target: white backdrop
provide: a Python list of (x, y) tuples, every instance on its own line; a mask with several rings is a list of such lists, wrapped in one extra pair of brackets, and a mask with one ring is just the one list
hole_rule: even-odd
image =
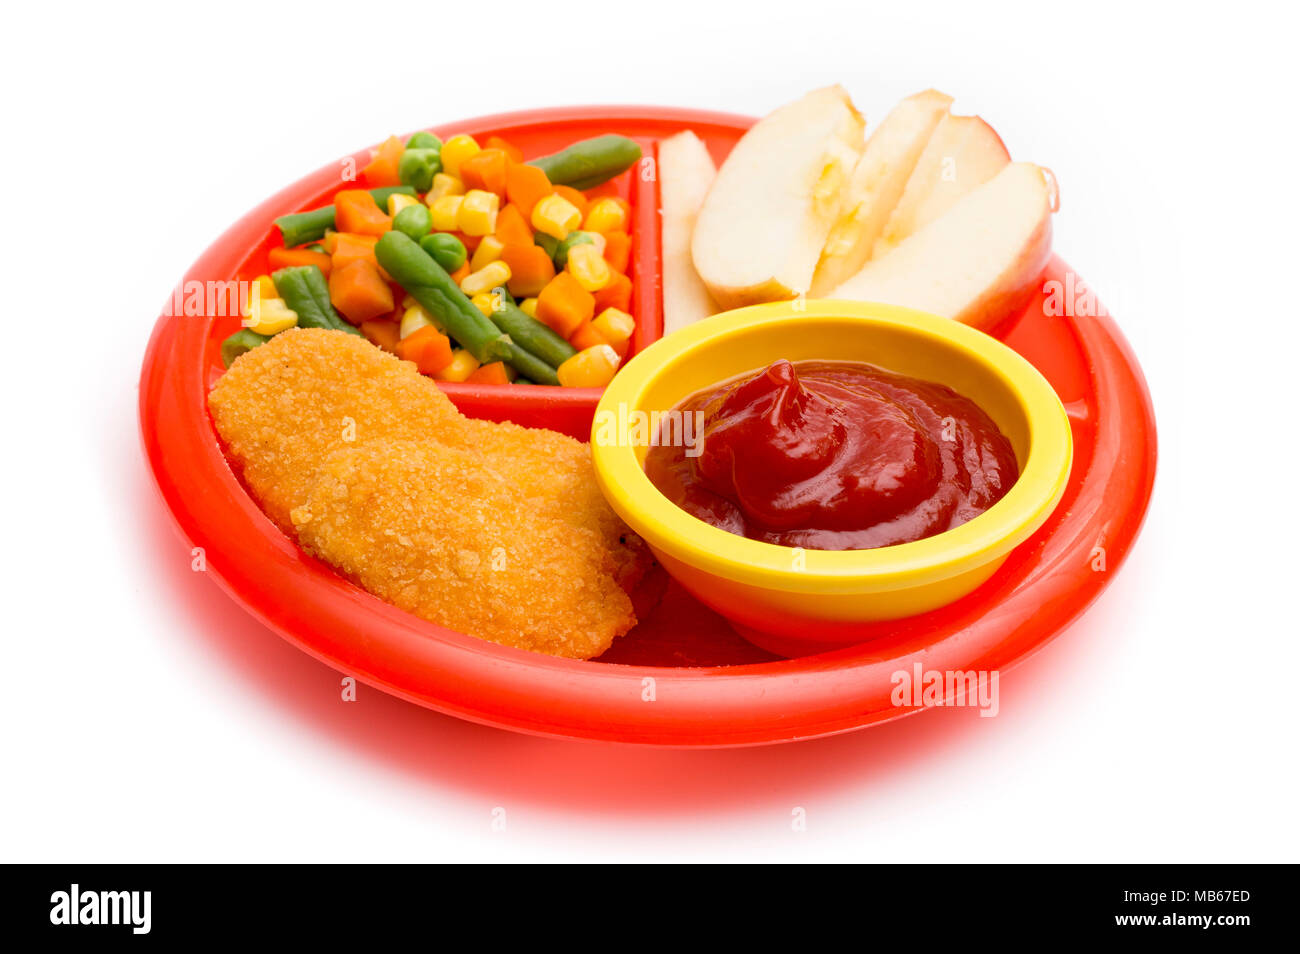
[[(220, 14), (99, 4), (74, 12), (29, 3), (7, 12), (3, 227), (7, 359), (3, 367), (4, 631), (0, 861), (565, 859), (1154, 860), (1297, 860), (1296, 791), (1296, 322), (1296, 71), (1290, 31), (1241, 2), (1201, 20), (1136, 4), (922, 4), (915, 15), (856, 3), (736, 4), (730, 16), (705, 3), (612, 4), (575, 26), (557, 5), (469, 4), (219, 5)], [(508, 109), (591, 102), (660, 103), (756, 114), (834, 80), (844, 83), (873, 122), (901, 96), (934, 85), (995, 125), (1015, 157), (1050, 165), (1062, 186), (1055, 247), (1099, 292), (1145, 364), (1162, 439), (1156, 494), (1142, 537), (1118, 579), (1080, 623), (1002, 681), (999, 717), (942, 709), (863, 733), (793, 746), (722, 752), (661, 751), (533, 739), (457, 722), (363, 689), (355, 706), (339, 702), (338, 676), (262, 629), (200, 575), (157, 504), (139, 450), (135, 406), (139, 362), (160, 303), (190, 262), (239, 215), (302, 174), (390, 133)], [(791, 830), (793, 808), (806, 810), (807, 830)]]

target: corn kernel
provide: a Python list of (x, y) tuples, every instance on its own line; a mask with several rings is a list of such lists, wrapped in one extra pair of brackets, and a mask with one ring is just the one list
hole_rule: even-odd
[(401, 209), (411, 206), (420, 204), (418, 199), (412, 196), (399, 193), (395, 193), (388, 196), (387, 203), (387, 211), (390, 216), (395, 216)]
[(498, 303), (496, 296), (491, 292), (482, 292), (471, 297), (471, 303), (486, 317), (490, 318), (495, 310)]
[(494, 193), (483, 190), (470, 190), (464, 197), (457, 216), (459, 230), (470, 236), (487, 236), (495, 230), (500, 198)]
[(459, 177), (459, 170), (462, 162), (479, 152), (480, 148), (476, 141), (469, 135), (460, 134), (450, 137), (443, 146), (441, 152), (441, 162), (443, 171), (452, 176)]
[(457, 224), (464, 197), (457, 195), (447, 195), (436, 200), (430, 207), (432, 230), (437, 231), (457, 231)]
[(465, 191), (465, 186), (459, 178), (444, 172), (434, 174), (432, 185), (426, 196), (426, 203), (430, 206), (439, 198), (449, 195), (463, 195)]
[(243, 326), (259, 334), (271, 336), (296, 325), (298, 321), (298, 314), (290, 309), (283, 300), (277, 297), (263, 298), (258, 295), (250, 300), (247, 314), (243, 321)]
[(536, 317), (538, 299), (536, 297), (524, 298), (518, 305), (518, 308), (530, 317)]
[(569, 250), (566, 269), (585, 291), (594, 292), (604, 287), (612, 279), (612, 272), (601, 251), (595, 244), (575, 245)]
[(404, 339), (423, 327), (436, 326), (427, 310), (417, 304), (407, 308), (403, 314), (399, 328), (399, 339)]
[(550, 195), (537, 202), (531, 213), (531, 223), (535, 229), (562, 241), (581, 223), (581, 213), (574, 205), (559, 195)]
[(620, 309), (613, 307), (608, 307), (595, 318), (592, 323), (593, 328), (608, 342), (615, 343), (628, 340), (634, 332), (635, 324), (633, 317)]
[(436, 380), (452, 382), (464, 382), (481, 364), (465, 349), (454, 350), (452, 362), (433, 375)]
[(279, 294), (275, 286), (273, 281), (269, 275), (263, 275), (255, 279), (252, 288), (250, 288), (250, 297), (254, 294), (258, 295), (261, 299), (267, 299), (278, 298)]
[(603, 387), (609, 383), (618, 367), (620, 359), (616, 351), (606, 343), (586, 348), (564, 361), (556, 371), (560, 384), (566, 387)]
[(499, 259), (505, 246), (501, 240), (492, 234), (483, 238), (471, 259), (471, 270), (476, 271)]
[(488, 292), (498, 286), (503, 286), (507, 284), (511, 276), (511, 271), (507, 264), (499, 260), (489, 264), (480, 270), (472, 272), (463, 279), (460, 286), (462, 291), (471, 298), (481, 293)]
[(625, 230), (627, 222), (627, 216), (624, 207), (616, 200), (612, 198), (602, 198), (591, 204), (587, 212), (583, 225), (584, 230), (601, 233), (618, 230)]

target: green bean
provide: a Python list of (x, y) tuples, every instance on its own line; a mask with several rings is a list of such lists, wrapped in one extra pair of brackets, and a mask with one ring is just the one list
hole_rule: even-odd
[(435, 318), (458, 344), (466, 348), (481, 364), (503, 359), (523, 375), (540, 384), (558, 384), (558, 379), (551, 367), (516, 344), (477, 308), (436, 261), (406, 234), (391, 230), (380, 238), (375, 247), (376, 258), (383, 269)]
[(546, 233), (538, 231), (534, 233), (534, 243), (539, 246), (554, 260), (561, 241)]
[(376, 256), (383, 269), (429, 312), (461, 346), (465, 347), (482, 363), (503, 358), (502, 349), (496, 344), (502, 334), (464, 294), (441, 266), (408, 236), (401, 232), (391, 231), (380, 238), (375, 247)]
[[(317, 241), (325, 235), (326, 231), (335, 228), (335, 207), (331, 205), (305, 212), (285, 215), (275, 218), (274, 223), (281, 231), (285, 247), (290, 248)], [(369, 191), (381, 209), (385, 210), (388, 197), (393, 194), (417, 195), (413, 186), (403, 185), (378, 188)]]
[(330, 301), (328, 286), (321, 270), (315, 265), (289, 267), (275, 271), (271, 277), (278, 293), (284, 300), (286, 305), (298, 315), (298, 327), (338, 330), (356, 334), (362, 333), (338, 315)]
[(634, 141), (624, 136), (609, 134), (577, 142), (557, 153), (531, 160), (528, 163), (544, 170), (552, 184), (569, 186), (581, 190), (588, 189), (600, 184), (630, 168), (642, 155), (641, 147)]
[(553, 368), (540, 358), (516, 344), (507, 336), (503, 336), (512, 349), (509, 355), (503, 359), (524, 377), (537, 384), (559, 386), (559, 380)]
[(290, 248), (309, 242), (314, 242), (322, 238), (326, 232), (335, 226), (335, 206), (331, 205), (315, 210), (281, 216), (274, 220), (274, 224), (280, 229), (285, 247)]
[(229, 368), (236, 358), (271, 339), (267, 336), (262, 335), (245, 328), (237, 331), (232, 334), (223, 341), (221, 347), (221, 356), (225, 367)]
[(577, 353), (575, 348), (545, 324), (531, 317), (512, 303), (498, 300), (497, 306), (489, 317), (500, 330), (509, 335), (513, 342), (532, 354), (540, 358), (553, 368), (557, 368), (567, 359)]
[(409, 185), (402, 185), (398, 186), (390, 186), (377, 188), (369, 190), (377, 205), (386, 213), (388, 209), (387, 201), (389, 197), (395, 194), (414, 196), (417, 194), (415, 188)]

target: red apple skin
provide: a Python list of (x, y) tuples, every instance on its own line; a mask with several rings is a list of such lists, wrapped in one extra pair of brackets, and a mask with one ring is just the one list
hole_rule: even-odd
[(954, 316), (956, 320), (987, 332), (1013, 317), (1019, 315), (1041, 288), (1041, 277), (1051, 256), (1052, 246), (1052, 216), (1050, 211), (1042, 217), (1037, 228), (1025, 244), (1017, 260), (1000, 279), (958, 315)]

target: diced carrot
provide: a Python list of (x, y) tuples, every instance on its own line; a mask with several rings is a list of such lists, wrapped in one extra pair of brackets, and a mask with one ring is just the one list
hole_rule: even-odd
[(601, 184), (585, 190), (585, 194), (589, 202), (593, 202), (601, 198), (611, 198), (620, 199), (622, 188), (620, 184), (625, 181), (625, 175), (619, 175)]
[(567, 339), (571, 345), (579, 351), (602, 344), (608, 344), (607, 340), (593, 326), (591, 321), (586, 321)]
[(596, 314), (602, 312), (607, 308), (613, 307), (625, 312), (630, 312), (632, 285), (631, 280), (625, 275), (616, 273), (606, 285), (596, 292), (594, 297)]
[(555, 269), (551, 258), (544, 249), (531, 243), (526, 245), (508, 245), (501, 251), (501, 260), (509, 267), (511, 276), (506, 285), (511, 294), (519, 299), (538, 295), (555, 276)]
[(510, 382), (504, 363), (500, 361), (496, 361), (481, 366), (469, 375), (465, 383), (493, 385), (500, 385), (509, 384)]
[(518, 206), (510, 202), (499, 212), (496, 223), (495, 236), (507, 247), (512, 245), (525, 246), (530, 246), (534, 244), (533, 231)]
[(554, 193), (554, 189), (544, 171), (536, 166), (519, 163), (510, 166), (507, 170), (507, 196), (510, 202), (518, 206), (526, 221), (530, 221), (533, 208), (538, 201)]
[(390, 312), (394, 309), (393, 293), (376, 266), (365, 260), (357, 260), (342, 268), (333, 270), (329, 280), (330, 301), (350, 322), (357, 325)]
[(376, 151), (370, 163), (362, 169), (362, 174), (369, 185), (373, 187), (395, 186), (400, 184), (399, 163), (405, 148), (403, 141), (396, 136), (391, 136)]
[(360, 325), (360, 329), (367, 339), (383, 350), (393, 353), (399, 340), (400, 328), (398, 322), (389, 318), (376, 318), (364, 322)]
[(448, 276), (459, 286), (465, 277), (469, 275), (471, 271), (468, 258), (461, 266)]
[(568, 186), (554, 186), (554, 192), (564, 198), (576, 207), (583, 218), (585, 218), (588, 207), (590, 203), (586, 196), (580, 191)]
[(306, 265), (317, 265), (327, 278), (330, 273), (332, 261), (329, 254), (303, 249), (272, 248), (268, 255), (269, 268), (274, 271), (286, 267)]
[(609, 342), (610, 347), (618, 354), (620, 360), (626, 358), (630, 349), (631, 339), (623, 339), (625, 340)]
[(348, 233), (336, 233), (333, 237), (332, 269), (336, 271), (358, 260), (364, 260), (379, 268), (374, 250), (378, 237)]
[(507, 168), (508, 162), (505, 152), (499, 149), (487, 148), (480, 151), (462, 162), (460, 166), (460, 177), (467, 189), (478, 189), (492, 192), (504, 198), (507, 191)]
[(595, 314), (595, 299), (567, 272), (559, 272), (539, 294), (536, 317), (566, 339), (578, 329), (585, 321), (589, 321)]
[(414, 362), (421, 373), (431, 375), (441, 370), (451, 363), (453, 356), (450, 339), (430, 325), (425, 325), (397, 342), (395, 352), (399, 358)]
[(489, 149), (499, 149), (504, 152), (510, 161), (516, 163), (521, 163), (523, 160), (523, 155), (520, 149), (501, 137), (495, 136), (490, 136), (485, 141), (484, 148)]
[(630, 259), (631, 239), (627, 232), (620, 231), (612, 231), (605, 234), (606, 242), (604, 256), (606, 260), (616, 272), (626, 274)]
[(335, 223), (338, 231), (369, 235), (381, 236), (392, 229), (392, 220), (377, 204), (373, 196), (367, 190), (343, 190), (335, 195)]

